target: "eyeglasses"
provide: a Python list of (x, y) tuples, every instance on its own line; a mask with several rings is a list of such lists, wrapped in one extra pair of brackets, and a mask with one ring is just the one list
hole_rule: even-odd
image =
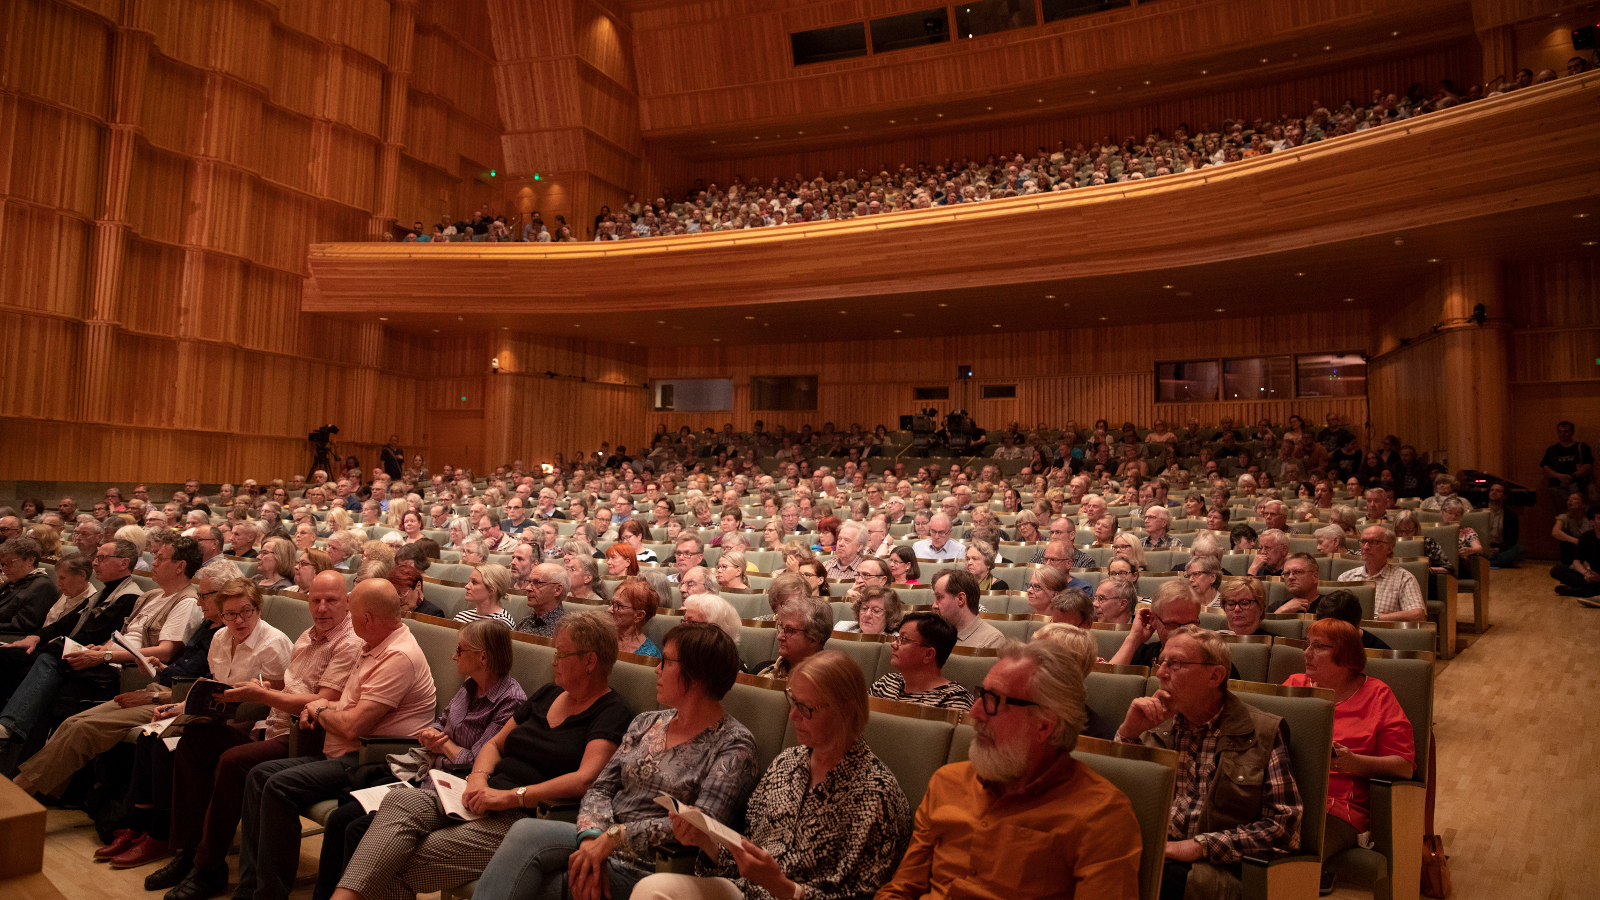
[(624, 604), (613, 602), (608, 605), (609, 611), (613, 613), (620, 612), (635, 612), (636, 610), (631, 606)]
[(1241, 601), (1225, 601), (1222, 605), (1225, 610), (1234, 611), (1244, 610), (1255, 605), (1254, 600), (1245, 600)]
[(1184, 667), (1189, 666), (1202, 666), (1207, 664), (1202, 661), (1189, 661), (1172, 659), (1165, 657), (1158, 657), (1153, 663), (1153, 669), (1158, 670), (1164, 667), (1179, 670)]
[(1387, 545), (1388, 543), (1387, 539), (1379, 538), (1381, 539), (1360, 539), (1358, 543), (1362, 546), (1377, 545)]
[(927, 647), (928, 645), (922, 642), (913, 640), (906, 638), (901, 634), (897, 633), (891, 637), (890, 643), (895, 646), (902, 646), (906, 645)]
[(560, 661), (571, 657), (578, 656), (588, 653), (597, 652), (590, 650), (576, 650), (566, 653), (556, 652), (553, 659)]
[(812, 718), (817, 710), (827, 708), (830, 704), (819, 704), (814, 706), (806, 704), (796, 699), (791, 689), (786, 688), (784, 692), (791, 706), (798, 711), (802, 717), (808, 720)]
[(992, 716), (999, 714), (1002, 707), (1014, 707), (1037, 706), (1036, 702), (1008, 696), (980, 686), (976, 693), (976, 697), (986, 714)]
[(668, 662), (678, 663), (676, 662), (680, 661), (676, 658), (665, 657), (663, 654), (661, 657), (657, 657), (655, 664), (657, 668), (661, 668)]
[(225, 621), (232, 622), (245, 620), (256, 613), (256, 609), (252, 606), (236, 612), (223, 612), (220, 617)]
[(790, 638), (805, 634), (804, 628), (797, 628), (785, 625), (781, 625), (777, 629), (780, 637)]

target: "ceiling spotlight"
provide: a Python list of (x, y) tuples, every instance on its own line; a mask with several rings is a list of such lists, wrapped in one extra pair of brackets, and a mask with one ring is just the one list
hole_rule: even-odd
[(379, 317), (379, 321), (388, 321), (388, 317)]
[(1214, 312), (1221, 313), (1225, 311), (1225, 309), (1223, 308), (1215, 308)]
[(714, 337), (713, 340), (715, 342), (720, 342), (722, 338)]
[(754, 320), (755, 316), (745, 316), (744, 318), (747, 320)]
[(1438, 263), (1440, 259), (1436, 258), (1429, 258), (1426, 262), (1433, 263)]
[(1047, 294), (1045, 299), (1055, 299), (1055, 295), (1051, 294)]
[(942, 303), (942, 302), (937, 305), (940, 307), (946, 307), (949, 305), (946, 303)]
[(1353, 302), (1353, 298), (1345, 298), (1343, 302), (1348, 302), (1346, 303)]
[(901, 329), (894, 329), (894, 333), (898, 334), (903, 332), (902, 331)]
[(986, 109), (990, 111), (994, 110), (993, 109), (993, 107), (991, 106), (987, 106)]
[(1590, 213), (1585, 212), (1581, 213), (1573, 214), (1573, 218), (1578, 219), (1588, 218), (1590, 215)]
[(1001, 328), (1002, 326), (1001, 324), (997, 323), (992, 326), (994, 328)]
[(439, 333), (439, 329), (432, 329), (433, 333)]
[(1163, 286), (1164, 290), (1165, 289), (1171, 290), (1174, 286), (1170, 284), (1168, 284)]
[(1331, 49), (1331, 45), (1325, 45), (1323, 49), (1326, 51), (1330, 51)]
[(1302, 277), (1306, 274), (1303, 272), (1296, 272), (1296, 276), (1298, 277)]
[(1208, 74), (1208, 70), (1201, 70), (1201, 74), (1203, 75)]
[(1592, 240), (1590, 241), (1586, 241), (1582, 243), (1582, 246), (1595, 246), (1597, 242)]
[(1100, 318), (1099, 316), (1099, 321), (1106, 321), (1108, 317), (1102, 316)]
[(888, 121), (891, 123), (889, 124), (896, 124), (896, 120), (892, 119)]

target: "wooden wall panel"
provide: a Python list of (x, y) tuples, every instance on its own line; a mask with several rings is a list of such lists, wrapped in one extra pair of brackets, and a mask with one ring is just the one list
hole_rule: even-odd
[(11, 191), (20, 199), (90, 218), (98, 214), (100, 157), (104, 140), (104, 128), (100, 123), (68, 110), (41, 103), (24, 100), (18, 102)]
[(89, 253), (90, 225), (80, 219), (59, 215), (49, 210), (18, 203), (8, 203), (4, 206), (6, 241), (0, 244), (0, 294), (4, 303), (66, 316), (84, 315)]
[[(0, 358), (5, 360), (7, 377), (0, 380), (0, 416), (53, 418), (70, 416), (74, 400), (73, 394), (80, 366), (77, 348), (82, 336), (82, 323), (66, 319), (35, 315), (13, 310), (0, 310)], [(7, 458), (22, 450), (12, 433), (7, 432)], [(13, 466), (8, 462), (5, 469), (12, 472)]]
[(266, 106), (262, 108), (261, 133), (262, 145), (272, 149), (259, 155), (261, 178), (301, 192), (310, 192), (313, 186), (311, 153), (313, 126), (311, 119), (296, 112), (273, 106)]
[(12, 43), (5, 52), (6, 68), (4, 82), (7, 90), (57, 103), (79, 113), (103, 119), (109, 115), (110, 90), (109, 69), (100, 64), (110, 55), (111, 34), (106, 22), (86, 13), (49, 0), (16, 0), (7, 4), (12, 26), (18, 34), (28, 34), (30, 39), (26, 44)]
[(172, 2), (149, 4), (143, 12), (143, 24), (152, 34), (156, 52), (197, 69), (205, 69), (211, 64), (211, 50), (220, 27), (219, 20), (225, 13), (224, 4), (208, 2), (204, 0), (172, 0)]
[(131, 239), (125, 245), (120, 295), (114, 311), (115, 320), (132, 330), (160, 334), (178, 334), (179, 304), (174, 300), (180, 295), (183, 285), (185, 255), (181, 248), (166, 243)]
[(205, 91), (205, 77), (202, 71), (160, 54), (150, 54), (141, 101), (141, 115), (139, 123), (143, 138), (157, 148), (176, 153), (193, 153), (200, 144), (200, 135), (206, 118)]
[(347, 50), (328, 53), (324, 58), (329, 66), (325, 74), (327, 89), (322, 114), (363, 134), (376, 138), (381, 138), (382, 95), (384, 70), (382, 64)]
[[(1171, 404), (1155, 403), (1154, 364), (1159, 360), (1365, 349), (1371, 323), (1366, 312), (1311, 314), (1136, 327), (1092, 328), (923, 340), (901, 339), (708, 348), (684, 347), (649, 351), (650, 379), (711, 377), (735, 379), (734, 410), (726, 412), (646, 414), (649, 429), (662, 422), (672, 430), (686, 424), (696, 429), (732, 421), (742, 431), (761, 418), (769, 426), (835, 423), (897, 426), (899, 416), (929, 406), (943, 413), (964, 407), (985, 427), (1001, 427), (1010, 422), (1062, 424), (1071, 418), (1086, 426), (1098, 417), (1150, 426), (1159, 416), (1179, 425), (1192, 416), (1207, 424), (1227, 415), (1241, 422), (1268, 418), (1281, 423), (1291, 412), (1319, 422), (1331, 410), (1360, 427), (1367, 419), (1365, 398)], [(817, 375), (819, 408), (814, 412), (775, 412), (749, 409), (749, 378), (753, 376)], [(983, 384), (1016, 384), (1016, 399), (980, 400)], [(949, 401), (915, 401), (912, 392), (915, 387), (948, 387)], [(954, 376), (959, 365), (972, 365), (975, 378), (965, 386)]]
[(320, 76), (321, 44), (310, 36), (289, 28), (281, 27), (275, 30), (274, 41), (278, 62), (273, 71), (273, 78), (270, 84), (270, 96), (273, 104), (303, 116), (312, 116), (318, 114), (318, 99), (325, 88)]
[(283, 189), (264, 182), (257, 182), (254, 187), (253, 205), (256, 211), (247, 234), (247, 255), (257, 263), (290, 272), (305, 273), (305, 236), (311, 229), (316, 219), (316, 200), (308, 194)]
[[(1020, 152), (1028, 155), (1041, 146), (1053, 149), (1059, 141), (1075, 144), (1136, 137), (1140, 142), (1155, 127), (1169, 132), (1181, 122), (1195, 129), (1216, 130), (1228, 119), (1274, 119), (1285, 114), (1304, 115), (1317, 103), (1336, 105), (1348, 98), (1366, 102), (1373, 90), (1398, 91), (1413, 83), (1434, 84), (1441, 78), (1462, 79), (1474, 51), (1465, 45), (1391, 61), (1352, 67), (1340, 71), (1260, 82), (1236, 88), (1153, 102), (1133, 102), (1096, 113), (1059, 115), (1028, 122), (990, 126), (940, 126), (913, 137), (899, 137), (905, 130), (887, 129), (887, 134), (866, 133), (857, 138), (830, 138), (827, 148), (769, 154), (758, 151), (759, 145), (746, 145), (736, 158), (726, 159), (726, 140), (716, 147), (702, 145), (698, 154), (654, 149), (649, 156), (661, 175), (663, 187), (680, 194), (694, 178), (725, 185), (732, 175), (789, 178), (798, 173), (809, 179), (822, 171), (832, 178), (837, 171), (894, 171), (899, 165)], [(762, 129), (762, 143), (772, 143), (771, 129)]]
[(253, 85), (212, 74), (206, 78), (206, 122), (195, 155), (213, 158), (252, 173), (261, 169), (261, 156), (272, 152), (270, 146), (263, 146), (262, 124), (264, 92)]
[(128, 222), (136, 234), (155, 240), (177, 243), (183, 242), (188, 200), (189, 163), (186, 157), (141, 144), (135, 148), (128, 184)]

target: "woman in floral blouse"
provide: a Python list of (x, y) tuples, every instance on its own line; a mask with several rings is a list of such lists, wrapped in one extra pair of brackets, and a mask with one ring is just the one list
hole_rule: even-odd
[(670, 816), (678, 841), (701, 850), (697, 876), (654, 874), (634, 887), (633, 900), (789, 900), (800, 896), (813, 900), (839, 900), (871, 896), (892, 874), (911, 837), (909, 802), (892, 772), (875, 756), (861, 737), (868, 719), (868, 701), (862, 671), (846, 654), (826, 650), (799, 663), (789, 681), (790, 714), (799, 744), (778, 755), (752, 795), (748, 810), (748, 837), (735, 848), (724, 847), (677, 814)]
[(735, 818), (756, 779), (756, 744), (749, 730), (723, 710), (722, 699), (735, 683), (740, 663), (737, 647), (728, 635), (715, 625), (690, 623), (677, 626), (665, 638), (658, 675), (657, 700), (667, 709), (642, 713), (635, 718), (615, 755), (583, 798), (577, 824), (541, 819), (524, 819), (513, 826), (478, 881), (474, 896), (479, 900), (529, 900), (563, 897), (563, 882), (569, 882), (573, 900), (627, 898), (634, 884), (655, 871), (655, 853), (673, 837), (673, 827), (655, 798), (664, 793), (725, 823)]

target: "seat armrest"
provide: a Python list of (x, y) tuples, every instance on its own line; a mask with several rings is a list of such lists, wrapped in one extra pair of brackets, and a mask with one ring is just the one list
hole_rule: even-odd
[(1444, 604), (1437, 627), (1440, 655), (1447, 660), (1454, 657), (1456, 651), (1457, 613), (1458, 593), (1456, 576), (1448, 573), (1430, 572), (1428, 597)]
[(1423, 847), (1424, 811), (1426, 784), (1420, 780), (1371, 778), (1370, 783), (1370, 832), (1374, 850), (1389, 860), (1391, 892), (1393, 897), (1413, 897), (1419, 895)]
[(417, 738), (405, 736), (364, 736), (359, 739), (361, 746), (359, 753), (359, 761), (361, 765), (370, 765), (384, 762), (386, 756), (405, 752), (415, 747), (420, 747), (421, 743)]
[(575, 823), (581, 808), (582, 797), (540, 801), (534, 807), (536, 818), (570, 822)]
[(698, 848), (687, 846), (673, 840), (656, 849), (656, 872), (666, 874), (678, 874), (691, 875), (695, 874), (697, 858), (701, 855)]
[(1241, 874), (1241, 897), (1245, 900), (1278, 900), (1282, 898), (1317, 897), (1320, 884), (1322, 863), (1319, 854), (1296, 852), (1272, 856), (1246, 856), (1242, 859)]

